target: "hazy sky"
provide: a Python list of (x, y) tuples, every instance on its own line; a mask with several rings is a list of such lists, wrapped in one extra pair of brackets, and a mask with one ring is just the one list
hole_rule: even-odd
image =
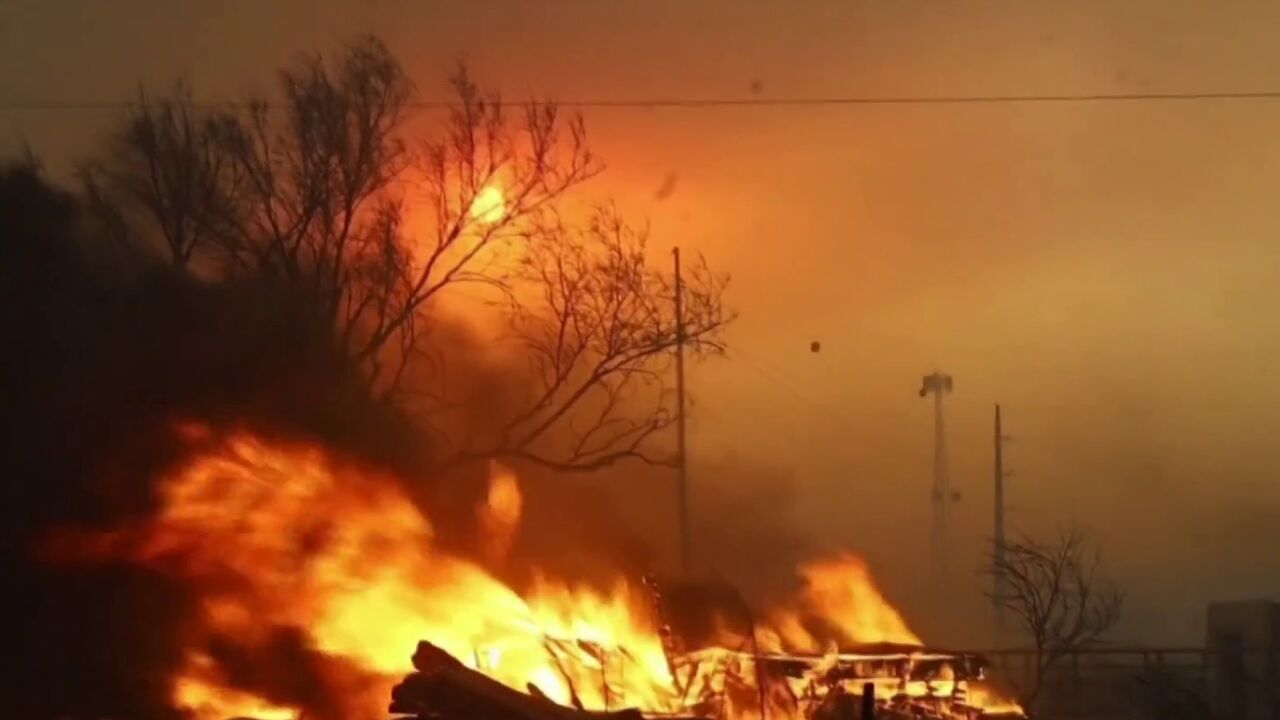
[[(861, 548), (910, 607), (927, 534), (931, 406), (915, 396), (921, 374), (940, 366), (957, 378), (949, 406), (954, 482), (965, 494), (956, 511), (957, 568), (967, 586), (990, 521), (991, 404), (1004, 402), (1009, 434), (1011, 524), (1034, 534), (1073, 519), (1092, 531), (1131, 593), (1130, 633), (1144, 639), (1197, 638), (1204, 601), (1213, 598), (1280, 594), (1280, 483), (1275, 452), (1280, 379), (1272, 368), (1280, 346), (1280, 251), (1271, 195), (1280, 178), (1280, 100), (1078, 104), (590, 110), (587, 122), (610, 169), (592, 189), (613, 194), (628, 213), (649, 219), (658, 252), (678, 242), (735, 275), (731, 301), (741, 313), (729, 359), (697, 366), (694, 451), (703, 460), (761, 462), (793, 470), (793, 514), (817, 540)], [(1280, 89), (1280, 4), (1264, 1), (1039, 1), (901, 0), (824, 2), (583, 0), (458, 2), (253, 0), (0, 0), (0, 147), (30, 140), (56, 174), (94, 150), (117, 110), (29, 110), (23, 103), (126, 100), (183, 75), (204, 99), (269, 89), (274, 69), (306, 50), (325, 50), (361, 32), (377, 32), (401, 56), (425, 97), (442, 96), (441, 79), (454, 61), (465, 59), (481, 82), (513, 96), (535, 93), (567, 99), (730, 98), (858, 95), (1050, 94)], [(675, 190), (663, 200), (655, 192), (673, 177)]]

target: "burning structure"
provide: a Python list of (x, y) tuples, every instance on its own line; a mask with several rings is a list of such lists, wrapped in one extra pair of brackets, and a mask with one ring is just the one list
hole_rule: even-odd
[[(431, 522), (396, 479), (335, 456), (320, 446), (192, 426), (181, 429), (189, 453), (160, 479), (161, 504), (152, 516), (106, 531), (60, 530), (43, 545), (48, 561), (64, 564), (127, 562), (180, 580), (195, 592), (197, 611), (182, 629), (183, 658), (167, 679), (172, 707), (198, 720), (383, 717), (389, 704), (392, 713), (442, 720), (467, 717), (549, 720), (577, 713), (750, 718), (852, 717), (857, 698), (873, 694), (878, 716), (971, 718), (1022, 714), (986, 687), (981, 657), (928, 651), (877, 589), (864, 563), (848, 554), (801, 567), (802, 589), (788, 602), (757, 614), (744, 632), (733, 608), (702, 608), (714, 620), (705, 637), (691, 638), (671, 631), (665, 616), (682, 612), (650, 587), (620, 577), (604, 588), (547, 576), (531, 567), (527, 583), (507, 583), (482, 563), (437, 546)], [(475, 511), (489, 557), (502, 556), (518, 529), (522, 496), (512, 472), (493, 464), (487, 493)]]

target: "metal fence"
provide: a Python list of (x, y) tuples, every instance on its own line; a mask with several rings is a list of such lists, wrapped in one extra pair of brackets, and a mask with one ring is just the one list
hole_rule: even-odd
[[(1090, 718), (1094, 720), (1160, 718), (1164, 720), (1213, 717), (1214, 691), (1221, 692), (1222, 657), (1207, 649), (1194, 647), (1106, 647), (1072, 651), (1057, 660), (1044, 675), (1035, 716), (1044, 720), (1056, 718)], [(1035, 684), (1036, 652), (1025, 649), (982, 651), (991, 662), (994, 679), (1021, 694)], [(1273, 667), (1274, 655), (1262, 650), (1246, 650), (1242, 668)], [(1259, 670), (1242, 678), (1246, 684), (1273, 684), (1268, 673)], [(1250, 713), (1249, 717), (1280, 718), (1269, 709), (1258, 715)]]

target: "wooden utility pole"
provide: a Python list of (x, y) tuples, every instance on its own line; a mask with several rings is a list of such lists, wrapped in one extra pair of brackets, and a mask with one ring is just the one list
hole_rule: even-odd
[(1006, 547), (1004, 487), (1005, 474), (1003, 464), (1003, 448), (1005, 437), (1002, 432), (1001, 409), (998, 403), (994, 407), (994, 516), (992, 579), (993, 583), (992, 594), (997, 629), (1004, 630), (1004, 615), (1002, 602), (1005, 590), (1004, 564)]
[(678, 513), (681, 566), (686, 576), (691, 570), (691, 544), (690, 540), (686, 423), (686, 403), (684, 361), (685, 331), (683, 307), (683, 289), (681, 273), (679, 247), (673, 249), (674, 269), (674, 290), (676, 341), (676, 356), (678, 459)]

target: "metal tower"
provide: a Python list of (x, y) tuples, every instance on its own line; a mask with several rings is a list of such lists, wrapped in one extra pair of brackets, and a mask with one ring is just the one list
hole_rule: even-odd
[(934, 473), (931, 497), (933, 514), (932, 541), (932, 560), (935, 579), (940, 581), (945, 579), (948, 571), (949, 519), (949, 506), (956, 498), (956, 494), (951, 490), (946, 445), (943, 405), (943, 396), (952, 391), (953, 385), (952, 377), (939, 371), (923, 377), (919, 395), (925, 397), (932, 394), (934, 398)]

